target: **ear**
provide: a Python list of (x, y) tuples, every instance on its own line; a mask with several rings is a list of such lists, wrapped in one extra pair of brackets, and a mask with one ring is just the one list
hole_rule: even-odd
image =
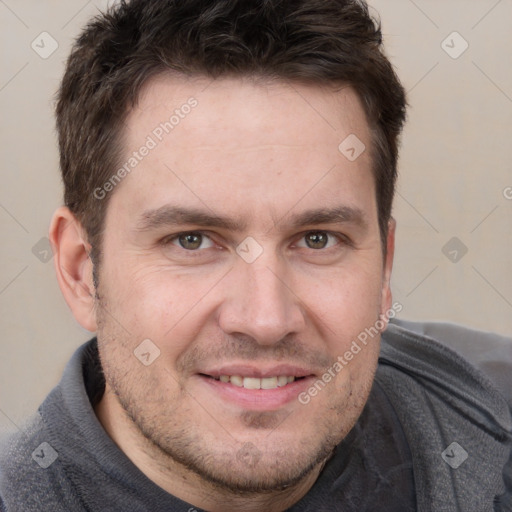
[(49, 236), (54, 255), (54, 261), (58, 282), (63, 295), (75, 318), (81, 326), (92, 332), (97, 330), (95, 310), (95, 291), (93, 281), (93, 266), (89, 254), (91, 247), (87, 240), (84, 229), (68, 207), (60, 207), (53, 215), (49, 232)]
[(390, 283), (394, 256), (395, 242), (396, 222), (394, 218), (390, 218), (388, 225), (388, 233), (386, 243), (386, 257), (384, 263), (382, 287), (381, 314), (381, 318), (386, 321), (387, 326), (388, 316), (386, 313), (392, 308), (392, 295)]

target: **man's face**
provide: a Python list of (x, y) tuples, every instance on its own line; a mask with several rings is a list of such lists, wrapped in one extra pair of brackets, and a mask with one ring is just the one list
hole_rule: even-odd
[[(164, 76), (148, 85), (126, 123), (124, 164), (138, 150), (137, 163), (111, 193), (105, 227), (102, 263), (99, 274), (98, 341), (109, 397), (121, 404), (133, 433), (142, 434), (164, 454), (194, 470), (199, 476), (231, 489), (273, 489), (296, 481), (324, 460), (355, 423), (367, 399), (377, 362), (379, 341), (378, 335), (349, 360), (335, 365), (362, 331), (374, 325), (389, 304), (371, 165), (369, 131), (360, 102), (350, 88), (335, 92), (317, 87), (236, 80), (188, 81)], [(337, 146), (353, 133), (369, 148), (353, 161), (351, 149), (340, 151)], [(331, 378), (311, 392), (307, 391), (330, 369)], [(167, 122), (178, 108), (167, 134), (160, 124)]]

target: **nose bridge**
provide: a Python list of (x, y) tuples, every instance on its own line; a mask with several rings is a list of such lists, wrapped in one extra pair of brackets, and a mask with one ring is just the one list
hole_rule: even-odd
[(262, 261), (260, 265), (246, 266), (246, 274), (248, 275), (249, 293), (251, 299), (250, 303), (257, 307), (256, 313), (263, 316), (264, 310), (268, 309), (278, 313), (282, 310), (286, 309), (286, 303), (289, 299), (286, 295), (286, 286), (283, 277), (279, 277), (277, 265), (272, 267)]
[(285, 265), (281, 264), (276, 256), (265, 255), (250, 264), (241, 259), (236, 263), (231, 276), (233, 280), (231, 287), (230, 299), (225, 302), (221, 315), (221, 327), (228, 333), (241, 333), (249, 335), (261, 344), (269, 344), (276, 343), (288, 334), (299, 331), (303, 323), (303, 315), (297, 298), (288, 287), (286, 281), (287, 273)]

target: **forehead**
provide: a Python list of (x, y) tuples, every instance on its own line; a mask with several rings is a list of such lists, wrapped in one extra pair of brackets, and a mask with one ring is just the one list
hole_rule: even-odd
[[(251, 213), (264, 208), (276, 219), (299, 202), (305, 206), (310, 201), (330, 202), (334, 208), (337, 197), (344, 205), (359, 200), (371, 207), (374, 188), (369, 147), (370, 133), (358, 95), (348, 87), (335, 88), (246, 78), (211, 80), (200, 78), (188, 79), (164, 75), (151, 81), (142, 91), (137, 104), (128, 115), (125, 123), (123, 164), (136, 158), (136, 164), (117, 187), (111, 203), (117, 203), (122, 196), (130, 205), (129, 214), (175, 202), (186, 202), (216, 210)], [(347, 158), (345, 140), (358, 151), (363, 147), (369, 148), (354, 160)]]
[[(285, 144), (297, 139), (301, 144), (335, 143), (338, 138), (348, 127), (363, 138), (367, 135), (368, 127), (361, 102), (355, 91), (349, 86), (337, 85), (304, 84), (260, 77), (242, 77), (213, 80), (203, 77), (186, 78), (180, 75), (162, 74), (151, 80), (142, 88), (137, 104), (128, 115), (127, 124), (128, 132), (135, 134), (134, 130), (150, 133), (154, 127), (152, 123), (158, 118), (164, 123), (170, 120), (173, 114), (178, 117), (172, 120), (175, 143), (183, 143), (182, 136), (190, 135), (190, 128), (196, 140), (202, 140), (202, 135), (217, 142), (224, 142), (224, 146), (241, 149), (240, 143), (246, 146), (251, 142), (257, 143), (266, 139), (270, 142)], [(180, 123), (189, 113), (193, 113), (192, 122)], [(195, 102), (199, 108), (188, 109), (186, 104)], [(229, 140), (222, 140), (222, 136), (229, 132)], [(232, 130), (236, 126), (237, 135), (234, 140)], [(206, 135), (201, 129), (207, 130)]]

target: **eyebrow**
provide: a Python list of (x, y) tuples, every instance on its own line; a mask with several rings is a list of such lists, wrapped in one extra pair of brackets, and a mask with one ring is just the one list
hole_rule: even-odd
[[(157, 209), (147, 210), (141, 215), (136, 227), (137, 231), (150, 231), (163, 227), (176, 226), (187, 224), (205, 227), (222, 228), (229, 231), (236, 232), (247, 231), (247, 222), (218, 215), (210, 211), (193, 208), (187, 208), (170, 205), (165, 205)], [(360, 208), (348, 206), (338, 206), (340, 207), (312, 209), (293, 215), (287, 215), (274, 223), (281, 231), (289, 227), (296, 229), (309, 225), (330, 224), (352, 224), (364, 230), (369, 226), (365, 213)]]
[(299, 228), (307, 225), (328, 224), (353, 224), (362, 229), (367, 229), (368, 225), (365, 213), (360, 208), (347, 206), (340, 206), (332, 208), (323, 208), (306, 211), (296, 215), (291, 216), (290, 225), (294, 228)]
[(176, 226), (186, 224), (190, 224), (208, 227), (213, 227), (222, 228), (232, 231), (243, 231), (246, 226), (246, 223), (229, 219), (229, 218), (214, 214), (211, 211), (192, 208), (186, 208), (169, 205), (165, 205), (157, 209), (145, 211), (141, 216), (137, 225), (137, 231), (146, 231), (160, 228), (166, 226)]

